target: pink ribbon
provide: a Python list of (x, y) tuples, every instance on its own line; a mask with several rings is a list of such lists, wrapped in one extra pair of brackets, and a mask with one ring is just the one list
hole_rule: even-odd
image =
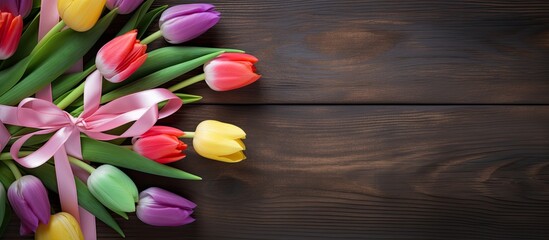
[[(141, 135), (153, 126), (157, 120), (169, 116), (178, 110), (182, 105), (182, 101), (167, 89), (152, 89), (132, 94), (119, 98), (100, 107), (102, 76), (97, 70), (86, 79), (84, 91), (84, 111), (80, 116), (74, 117), (59, 108), (50, 101), (34, 98), (27, 98), (21, 101), (17, 107), (6, 106), (0, 105), (0, 122), (8, 124), (39, 129), (38, 131), (21, 136), (11, 147), (10, 152), (13, 159), (23, 166), (29, 168), (34, 168), (43, 164), (53, 157), (55, 162), (56, 172), (61, 203), (65, 211), (76, 217), (79, 216), (74, 177), (69, 164), (67, 154), (82, 159), (80, 133), (84, 134), (93, 139), (105, 141), (121, 138), (133, 137)], [(42, 147), (26, 157), (19, 157), (19, 152), (24, 143), (32, 137), (38, 135), (50, 134), (54, 134)], [(119, 135), (114, 135), (106, 132), (129, 123), (133, 124), (123, 133)], [(166, 105), (159, 111), (158, 104), (167, 100)], [(4, 135), (0, 139), (5, 139)]]

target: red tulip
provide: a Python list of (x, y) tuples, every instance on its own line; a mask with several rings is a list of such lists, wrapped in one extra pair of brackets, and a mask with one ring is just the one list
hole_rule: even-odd
[(21, 35), (22, 35), (23, 23), (22, 17), (20, 16), (15, 17), (12, 13), (0, 11), (0, 60), (4, 60), (9, 58), (14, 54), (17, 48)]
[(179, 160), (187, 156), (182, 152), (187, 149), (187, 145), (178, 139), (185, 134), (178, 129), (164, 126), (155, 126), (135, 140), (133, 144), (133, 150), (143, 156), (163, 164), (174, 162)]
[(147, 47), (146, 45), (140, 43), (137, 39), (137, 30), (133, 30), (125, 34), (115, 38), (102, 47), (97, 54), (96, 63), (97, 68), (108, 81), (116, 83), (123, 81), (133, 74), (145, 61), (147, 57), (146, 51)]
[(254, 64), (259, 60), (252, 55), (240, 53), (224, 53), (204, 65), (205, 80), (210, 88), (216, 91), (227, 91), (243, 87), (252, 83), (259, 79), (262, 75), (257, 74)]

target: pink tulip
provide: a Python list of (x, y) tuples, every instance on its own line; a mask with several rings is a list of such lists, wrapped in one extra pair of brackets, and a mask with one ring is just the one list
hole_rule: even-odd
[(224, 53), (204, 65), (205, 80), (210, 88), (216, 91), (227, 91), (243, 87), (256, 81), (262, 76), (256, 73), (256, 69), (254, 65), (258, 60), (257, 58), (249, 54), (237, 53)]
[(104, 77), (109, 81), (115, 83), (123, 81), (133, 74), (145, 61), (147, 57), (146, 51), (147, 47), (146, 45), (140, 43), (140, 41), (136, 39), (137, 35), (137, 30), (133, 30), (125, 34), (115, 38), (102, 47), (97, 54), (96, 63), (97, 68)]
[(187, 156), (182, 152), (187, 149), (187, 145), (178, 139), (185, 134), (178, 129), (164, 126), (154, 126), (148, 131), (135, 140), (134, 138), (133, 150), (143, 156), (163, 164), (174, 162), (179, 160)]
[(22, 17), (20, 16), (15, 17), (12, 13), (0, 11), (0, 60), (4, 60), (9, 58), (14, 54), (18, 46), (21, 35), (22, 35), (23, 23)]

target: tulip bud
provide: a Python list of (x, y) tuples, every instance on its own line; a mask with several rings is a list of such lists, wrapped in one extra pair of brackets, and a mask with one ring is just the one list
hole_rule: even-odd
[(45, 187), (39, 179), (31, 175), (25, 175), (17, 180), (9, 187), (7, 195), (10, 203), (14, 211), (21, 221), (20, 234), (23, 235), (29, 235), (36, 231), (36, 230), (40, 222), (46, 224), (49, 222), (50, 214), (50, 204)]
[(232, 163), (239, 162), (246, 158), (242, 151), (246, 149), (242, 141), (246, 136), (245, 132), (240, 128), (234, 125), (212, 120), (207, 120), (202, 122), (197, 126), (193, 140), (193, 146), (196, 152), (203, 157), (215, 160)]
[(134, 11), (143, 1), (144, 0), (107, 0), (106, 7), (111, 10), (115, 8), (118, 8), (118, 13), (123, 14), (128, 14)]
[(4, 0), (0, 1), (0, 11), (3, 12), (9, 12), (16, 16), (21, 15), (23, 19), (24, 18), (28, 16), (32, 9), (33, 5), (33, 0)]
[(185, 134), (178, 129), (164, 126), (154, 126), (148, 131), (134, 140), (133, 146), (133, 150), (143, 156), (163, 164), (174, 162), (179, 160), (187, 156), (182, 152), (187, 149), (187, 145), (178, 139)]
[(144, 223), (155, 226), (181, 226), (193, 222), (195, 219), (190, 216), (193, 212), (193, 209), (197, 206), (194, 203), (182, 197), (175, 194), (159, 188), (151, 187), (140, 193), (140, 199), (137, 208), (136, 215)]
[(84, 236), (76, 219), (70, 214), (65, 212), (61, 212), (51, 216), (48, 224), (41, 224), (36, 231), (35, 240), (61, 240), (59, 239), (68, 240), (84, 240)]
[(205, 80), (210, 88), (216, 91), (227, 91), (243, 87), (256, 81), (262, 76), (255, 73), (256, 69), (254, 65), (258, 60), (257, 58), (249, 54), (237, 53), (224, 53), (204, 65)]
[(76, 31), (80, 32), (84, 32), (89, 30), (95, 25), (99, 18), (105, 5), (106, 0), (58, 0), (58, 11), (60, 16), (64, 21), (67, 26)]
[(124, 173), (116, 167), (109, 165), (102, 165), (92, 172), (87, 181), (88, 187), (91, 193), (104, 205), (108, 208), (116, 212), (135, 212), (135, 204), (138, 200), (138, 191), (133, 181)]
[(13, 55), (17, 49), (22, 33), (23, 25), (23, 21), (21, 16), (15, 17), (12, 13), (0, 11), (0, 60), (4, 60), (7, 59)]
[(137, 39), (137, 30), (133, 30), (125, 34), (115, 38), (106, 44), (98, 51), (96, 59), (96, 65), (101, 74), (109, 81), (115, 83), (123, 81), (133, 74), (145, 61), (147, 57), (146, 51), (147, 47), (146, 45), (140, 43)]
[(220, 20), (220, 13), (214, 10), (215, 6), (208, 4), (184, 4), (178, 5), (169, 8), (162, 14), (159, 22), (162, 33), (167, 42), (174, 44), (177, 44), (185, 42), (195, 38), (202, 34), (215, 25)]

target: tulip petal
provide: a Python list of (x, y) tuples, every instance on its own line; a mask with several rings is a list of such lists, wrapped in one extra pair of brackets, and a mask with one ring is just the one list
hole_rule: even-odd
[(106, 7), (111, 10), (115, 8), (118, 8), (118, 12), (121, 14), (128, 14), (134, 11), (143, 1), (144, 0), (107, 0)]
[(246, 157), (242, 151), (238, 152), (228, 155), (221, 156), (208, 154), (199, 154), (202, 156), (206, 158), (220, 161), (230, 163), (236, 163), (246, 159)]
[(249, 54), (241, 53), (224, 53), (222, 54), (215, 59), (217, 59), (225, 61), (242, 61), (249, 62), (254, 64), (258, 62), (259, 60), (254, 56)]
[(133, 30), (120, 36), (113, 39), (103, 46), (98, 52), (96, 60), (97, 69), (107, 78), (111, 78), (117, 74), (117, 69), (119, 64), (123, 62), (126, 57), (132, 50), (134, 46), (137, 35), (137, 30)]
[(218, 135), (224, 136), (233, 139), (245, 139), (246, 135), (246, 134), (242, 129), (235, 125), (218, 121), (212, 120), (206, 120), (204, 121), (203, 121), (197, 126), (196, 131), (197, 132), (205, 131), (212, 132)]
[(162, 134), (163, 135), (158, 135), (141, 138), (137, 140), (134, 144), (134, 150), (144, 156), (150, 159), (157, 159), (169, 155), (176, 153), (181, 153), (182, 150), (177, 149), (180, 143), (179, 139), (175, 137), (170, 135), (166, 135)]
[(29, 204), (29, 207), (33, 212), (36, 216), (40, 222), (47, 224), (50, 218), (50, 206), (48, 196), (45, 187), (40, 180), (36, 179), (29, 180), (30, 174), (20, 179), (22, 180), (21, 184), (25, 184), (28, 186), (25, 186), (26, 191), (22, 191), (22, 195), (23, 199), (27, 199), (27, 201), (33, 202)]
[(180, 137), (184, 135), (184, 132), (176, 128), (165, 126), (153, 126), (153, 127), (143, 134), (141, 137), (145, 137), (150, 136), (162, 134), (173, 135), (177, 137)]
[(262, 76), (253, 72), (253, 64), (249, 62), (241, 61), (226, 61), (214, 60), (204, 65), (204, 69), (206, 76), (206, 81), (209, 87), (217, 91), (226, 91), (240, 88), (248, 85), (258, 80)]
[(195, 38), (199, 36), (215, 25), (220, 20), (219, 15), (220, 14), (208, 12), (199, 13), (188, 15), (184, 17), (170, 19), (164, 22), (161, 26), (162, 33), (167, 42), (174, 44), (177, 44), (188, 41)]
[(137, 188), (131, 179), (119, 169), (110, 165), (102, 165), (91, 174), (87, 181), (90, 192), (104, 205), (108, 208), (114, 211), (129, 212), (135, 212), (135, 203), (138, 199), (138, 195)]
[(194, 218), (190, 217), (196, 204), (182, 197), (168, 191), (155, 187), (151, 187), (140, 193), (140, 200), (137, 209), (137, 215), (140, 220), (150, 225), (159, 226), (178, 226), (190, 223), (194, 221)]
[(212, 133), (207, 134), (195, 135), (193, 142), (193, 146), (196, 151), (200, 154), (205, 153), (216, 155), (228, 155), (244, 150), (242, 146), (238, 143), (232, 139), (229, 139), (223, 136)]
[(70, 0), (58, 0), (58, 11), (60, 16), (64, 21), (67, 26), (76, 31), (83, 32), (87, 31), (95, 25), (99, 18), (107, 0), (80, 1)]
[(139, 205), (136, 216), (145, 223), (154, 226), (179, 226), (191, 223), (196, 220), (189, 215), (194, 211), (185, 210), (177, 208), (168, 208), (170, 207), (162, 208), (145, 208), (141, 210)]
[(211, 4), (200, 3), (196, 3), (198, 4), (183, 4), (174, 6), (169, 8), (165, 11), (163, 13), (159, 21), (159, 25), (163, 25), (167, 20), (192, 14), (206, 12), (212, 12), (218, 15), (221, 13), (214, 11), (215, 6)]
[(0, 15), (0, 60), (4, 60), (12, 56), (15, 52), (19, 43), (20, 38), (22, 33), (23, 25), (22, 17), (20, 16), (15, 17), (10, 13), (5, 12), (1, 12)]
[(140, 198), (144, 198), (149, 197), (159, 204), (167, 206), (183, 208), (189, 209), (193, 209), (198, 205), (178, 195), (160, 188), (155, 187), (151, 187), (140, 193)]

